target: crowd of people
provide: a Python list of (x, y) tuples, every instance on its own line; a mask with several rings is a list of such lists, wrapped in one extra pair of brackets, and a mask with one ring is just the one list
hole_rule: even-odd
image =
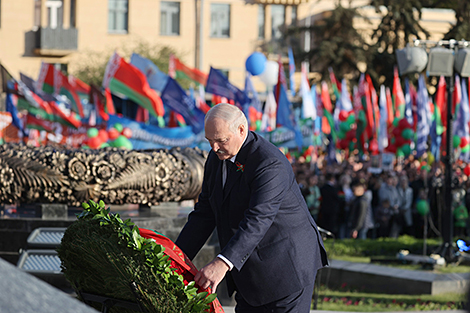
[[(357, 238), (362, 239), (384, 237), (396, 238), (401, 235), (405, 234), (419, 238), (440, 236), (445, 205), (444, 166), (441, 162), (436, 162), (430, 166), (412, 157), (394, 162), (393, 167), (386, 170), (373, 169), (370, 161), (360, 161), (352, 157), (340, 163), (326, 164), (326, 160), (320, 156), (307, 163), (304, 158), (300, 158), (291, 163), (311, 214), (319, 226), (333, 233), (336, 238)], [(470, 225), (468, 213), (470, 206), (470, 179), (463, 171), (467, 165), (457, 161), (453, 165), (452, 193), (453, 197), (452, 208), (454, 235), (462, 237), (470, 236)]]

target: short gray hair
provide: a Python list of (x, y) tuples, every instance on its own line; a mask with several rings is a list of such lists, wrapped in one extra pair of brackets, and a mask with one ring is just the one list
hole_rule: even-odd
[(240, 125), (244, 125), (246, 130), (248, 131), (248, 122), (244, 113), (236, 106), (231, 104), (225, 103), (220, 103), (210, 109), (207, 113), (205, 117), (204, 124), (206, 124), (209, 119), (214, 118), (219, 118), (225, 121), (229, 124), (229, 130), (233, 133), (235, 133)]

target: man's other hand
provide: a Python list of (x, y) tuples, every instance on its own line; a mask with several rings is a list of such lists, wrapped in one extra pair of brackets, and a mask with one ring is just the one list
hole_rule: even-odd
[(195, 277), (195, 281), (198, 285), (204, 289), (211, 288), (212, 293), (215, 293), (217, 287), (224, 277), (226, 273), (229, 269), (229, 267), (224, 261), (219, 258), (215, 258), (215, 259), (204, 267), (197, 273)]

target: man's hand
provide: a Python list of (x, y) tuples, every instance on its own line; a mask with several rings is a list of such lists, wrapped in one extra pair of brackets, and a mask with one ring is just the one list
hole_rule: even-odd
[(229, 269), (229, 267), (224, 261), (219, 258), (215, 258), (215, 259), (204, 267), (197, 273), (195, 277), (195, 281), (198, 285), (204, 289), (211, 287), (212, 293), (215, 292), (218, 285), (222, 280)]

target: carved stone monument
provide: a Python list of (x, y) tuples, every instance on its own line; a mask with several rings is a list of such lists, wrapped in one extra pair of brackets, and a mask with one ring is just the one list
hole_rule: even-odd
[(207, 153), (197, 148), (181, 148), (150, 150), (126, 150), (115, 148), (106, 148), (98, 150), (69, 149), (47, 146), (38, 148), (19, 144), (2, 144), (0, 148), (0, 204), (27, 203), (52, 203), (79, 206), (90, 199), (103, 201), (108, 204), (141, 204), (151, 206), (163, 202), (189, 200), (196, 198), (202, 186), (203, 168)]

